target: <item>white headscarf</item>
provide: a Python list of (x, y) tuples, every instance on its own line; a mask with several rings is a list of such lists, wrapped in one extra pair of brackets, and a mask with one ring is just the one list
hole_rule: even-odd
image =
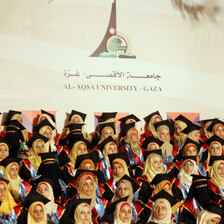
[(199, 212), (197, 219), (197, 220), (196, 224), (206, 224), (208, 220), (212, 219), (213, 218), (217, 218), (221, 220), (221, 219), (220, 215), (213, 213), (207, 210), (202, 210), (204, 211)]

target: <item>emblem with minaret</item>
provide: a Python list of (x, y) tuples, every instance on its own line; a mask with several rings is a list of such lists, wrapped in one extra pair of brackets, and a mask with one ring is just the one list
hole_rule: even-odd
[(90, 56), (90, 57), (119, 58), (136, 58), (136, 56), (130, 53), (130, 47), (127, 41), (122, 35), (118, 34), (117, 30), (116, 11), (116, 0), (113, 1), (111, 12), (110, 19), (106, 32), (102, 41), (99, 46)]

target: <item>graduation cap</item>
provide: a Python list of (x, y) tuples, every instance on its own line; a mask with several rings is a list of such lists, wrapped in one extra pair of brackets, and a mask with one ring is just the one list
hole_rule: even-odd
[(152, 136), (150, 136), (144, 140), (141, 146), (143, 148), (147, 149), (148, 144), (151, 143), (156, 143), (159, 147), (160, 148), (164, 142)]
[(70, 150), (71, 150), (74, 144), (79, 141), (84, 142), (87, 146), (88, 149), (91, 148), (91, 145), (89, 141), (85, 139), (82, 133), (80, 132), (71, 132), (73, 133), (69, 133), (67, 137), (65, 138), (67, 138), (67, 142), (69, 149)]
[(99, 121), (104, 122), (109, 119), (117, 117), (116, 116), (117, 112), (103, 112), (101, 116), (99, 117)]
[(47, 119), (44, 119), (44, 120), (39, 123), (39, 124), (34, 127), (34, 131), (37, 132), (43, 127), (45, 126), (49, 126), (53, 131), (55, 128)]
[(116, 142), (112, 137), (113, 136), (110, 136), (107, 138), (97, 146), (99, 150), (100, 149), (102, 152), (104, 148), (107, 143), (111, 142), (112, 144), (112, 142), (116, 145), (117, 145)]
[(47, 176), (42, 175), (41, 174), (38, 178), (33, 181), (34, 186), (36, 186), (36, 187), (42, 182), (46, 182), (51, 185), (51, 186), (53, 190), (54, 196), (55, 198), (61, 195), (61, 193), (62, 192), (58, 191), (57, 182), (51, 178)]
[(128, 115), (119, 119), (119, 121), (120, 121), (125, 124), (127, 120), (131, 120), (129, 119), (134, 120), (131, 122), (137, 122), (141, 120), (133, 114), (129, 114), (131, 115)]
[(39, 139), (44, 141), (46, 143), (49, 139), (43, 135), (39, 134), (41, 133), (36, 132), (29, 140), (27, 143), (28, 148), (29, 147), (32, 147), (32, 145), (34, 141)]
[(144, 161), (146, 161), (147, 157), (151, 154), (154, 153), (159, 155), (162, 156), (162, 150), (160, 149), (155, 149), (157, 150), (144, 151), (143, 153), (144, 157)]
[(134, 127), (135, 127), (135, 122), (132, 123), (124, 124), (122, 127), (120, 134), (121, 137), (125, 137), (127, 133), (129, 130), (130, 129)]
[(78, 124), (74, 123), (72, 123), (68, 125), (65, 127), (70, 129), (69, 130), (70, 133), (75, 131), (79, 131), (79, 132), (82, 130), (82, 126), (86, 124), (84, 123)]
[(102, 122), (104, 123), (99, 123), (98, 126), (100, 135), (101, 135), (103, 128), (108, 127), (108, 126), (112, 128), (115, 134), (116, 130), (115, 132), (115, 126), (114, 122)]
[(36, 191), (32, 192), (30, 191), (28, 195), (25, 197), (24, 201), (22, 201), (21, 205), (27, 209), (29, 209), (29, 207), (30, 207), (32, 203), (37, 202), (39, 202), (37, 201), (44, 203), (42, 204), (46, 204), (51, 201), (45, 197), (37, 192)]
[(171, 176), (170, 175), (165, 173), (166, 174), (157, 174), (153, 179), (151, 182), (151, 184), (153, 184), (155, 186), (161, 182), (164, 181), (170, 181), (171, 180)]
[(114, 154), (110, 154), (108, 155), (111, 167), (112, 167), (113, 161), (115, 159), (119, 159), (117, 158), (124, 160), (128, 167), (130, 163), (127, 153), (128, 152), (123, 151), (123, 152), (116, 153)]
[(69, 115), (69, 120), (70, 122), (73, 115), (78, 115), (82, 118), (83, 122), (84, 122), (86, 118), (86, 114), (75, 110), (72, 110), (70, 116)]
[(48, 161), (51, 160), (56, 160), (56, 158), (57, 152), (48, 152), (44, 153), (40, 153), (38, 154), (41, 158), (42, 162)]
[(174, 130), (172, 125), (171, 124), (167, 118), (167, 120), (161, 121), (153, 124), (155, 128), (156, 131), (160, 125), (161, 126), (164, 125), (168, 127), (170, 132), (170, 136), (172, 136), (174, 134)]
[(7, 186), (9, 182), (10, 181), (2, 177), (0, 177), (0, 185), (2, 181), (3, 182), (4, 182)]
[(182, 159), (183, 161), (190, 160), (195, 160), (193, 161), (197, 162), (197, 156), (183, 156)]
[(46, 114), (46, 115), (50, 116), (50, 117), (54, 123), (56, 123), (55, 116), (52, 114), (46, 111), (41, 109), (41, 111), (42, 115)]
[(16, 120), (10, 120), (8, 123), (7, 130), (10, 130), (10, 127), (15, 128), (21, 130), (25, 130), (26, 129), (21, 123)]
[(187, 126), (193, 123), (188, 119), (187, 118), (180, 114), (179, 116), (175, 118), (175, 121), (180, 121), (184, 122)]
[(91, 200), (93, 199), (74, 199), (70, 200), (67, 212), (67, 214), (69, 217), (74, 218), (75, 208), (76, 210), (77, 206), (83, 203), (90, 205), (91, 204)]
[(125, 174), (116, 184), (117, 188), (119, 184), (122, 180), (126, 180), (130, 182), (132, 186), (133, 190), (133, 194), (134, 193), (140, 188), (140, 185), (135, 182), (132, 178)]
[(198, 132), (201, 128), (201, 127), (197, 125), (192, 123), (193, 124), (191, 124), (184, 129), (183, 128), (182, 133), (187, 134), (191, 133), (193, 131), (198, 130)]
[(223, 147), (224, 143), (224, 140), (216, 135), (214, 135), (206, 141), (205, 140), (204, 144), (208, 144), (209, 145), (213, 142), (219, 142)]
[(212, 119), (208, 119), (200, 120), (199, 123), (204, 125), (205, 124), (208, 122), (210, 122), (214, 120), (216, 118), (210, 118)]
[(209, 166), (212, 166), (215, 161), (220, 160), (224, 160), (224, 156), (222, 155), (220, 156), (210, 156)]
[(154, 115), (158, 115), (162, 120), (162, 118), (159, 112), (160, 111), (155, 111), (157, 112), (154, 112), (143, 118), (147, 124), (148, 123), (149, 123), (151, 119)]
[(12, 117), (16, 114), (22, 115), (21, 114), (21, 112), (19, 111), (9, 110), (8, 114), (7, 115), (6, 119), (4, 123), (7, 125), (8, 125), (11, 120)]
[(10, 150), (11, 146), (7, 141), (6, 139), (1, 136), (0, 137), (0, 144), (3, 143), (7, 145)]
[(191, 146), (189, 145), (194, 145), (196, 148), (198, 153), (200, 151), (201, 145), (201, 144), (189, 138), (186, 138), (184, 145), (183, 146), (183, 150), (187, 145)]
[(19, 166), (19, 160), (15, 157), (8, 156), (0, 162), (0, 166), (6, 167), (11, 163), (17, 163)]
[(216, 214), (222, 217), (220, 218), (223, 219), (224, 214), (224, 210), (218, 206), (218, 205), (213, 202), (212, 204), (211, 202), (207, 209), (209, 212)]
[(99, 155), (97, 151), (95, 150), (90, 153), (82, 155), (77, 156), (75, 164), (75, 169), (79, 168), (80, 164), (85, 160), (90, 160), (94, 163), (97, 163), (99, 160)]
[(179, 202), (178, 201), (175, 197), (174, 197), (168, 193), (164, 190), (162, 190), (159, 192), (150, 199), (154, 202), (158, 199), (165, 199), (170, 203), (171, 207), (172, 207)]
[(224, 126), (224, 122), (216, 118), (212, 121), (212, 122), (207, 129), (209, 132), (212, 132), (214, 127), (216, 124), (220, 124), (220, 125)]
[(108, 208), (107, 211), (104, 212), (108, 215), (109, 215), (114, 213), (117, 205), (118, 204), (121, 202), (124, 202), (129, 203), (127, 202), (128, 198), (128, 195), (127, 197), (121, 198), (116, 201), (111, 203)]
[(197, 200), (204, 209), (205, 209), (205, 205), (206, 207), (209, 203), (210, 205), (210, 199), (209, 194), (208, 183), (209, 177), (207, 177), (199, 175), (192, 174), (191, 176), (194, 178), (192, 178), (192, 182), (187, 198), (188, 200), (192, 198), (196, 198)]

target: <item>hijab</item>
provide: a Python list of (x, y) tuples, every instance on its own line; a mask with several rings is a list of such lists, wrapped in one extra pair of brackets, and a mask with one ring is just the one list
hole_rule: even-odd
[(127, 188), (128, 190), (129, 188), (129, 196), (127, 200), (127, 202), (131, 204), (133, 199), (133, 188), (131, 183), (129, 183), (131, 182), (125, 179), (121, 180), (118, 182), (118, 183), (116, 191), (111, 201), (112, 202), (114, 202), (120, 199), (118, 191), (119, 185), (122, 183), (124, 183)]
[(129, 220), (126, 222), (121, 221), (119, 217), (119, 214), (122, 209), (125, 205), (127, 205), (131, 208), (131, 212), (132, 214), (132, 209), (131, 205), (127, 202), (119, 202), (116, 206), (114, 216), (114, 224), (131, 224), (132, 215), (131, 217), (130, 215), (130, 220)]
[[(95, 206), (96, 196), (96, 186), (98, 183), (97, 177), (94, 174), (90, 172), (85, 172), (81, 174), (78, 178), (76, 184), (78, 194), (79, 198), (84, 199), (92, 199), (91, 202), (90, 207), (92, 210)], [(86, 180), (91, 180), (93, 182), (94, 188), (93, 194), (89, 196), (90, 195), (86, 195), (82, 190), (82, 187), (84, 184)]]
[(82, 141), (78, 141), (76, 142), (75, 142), (69, 154), (69, 158), (70, 160), (69, 164), (74, 168), (75, 166), (77, 155), (78, 148), (80, 144), (85, 144), (85, 145), (87, 144)]
[(52, 132), (52, 136), (51, 139), (49, 139), (46, 143), (46, 148), (51, 149), (51, 153), (53, 151), (55, 146), (54, 143), (53, 138), (55, 137), (56, 133), (54, 132), (53, 131), (51, 128), (52, 127), (50, 127), (46, 125), (46, 126), (41, 127), (39, 131), (40, 134), (43, 135), (44, 135), (44, 133), (47, 129), (51, 129), (49, 130)]
[(42, 184), (44, 184), (49, 189), (49, 193), (47, 197), (50, 201), (46, 204), (45, 205), (45, 210), (47, 214), (55, 213), (57, 210), (58, 205), (54, 202), (55, 200), (52, 186), (48, 183), (44, 181), (45, 182), (41, 182), (38, 184), (37, 188)]
[[(91, 216), (89, 217), (92, 217), (92, 214), (90, 206), (86, 203), (82, 203), (78, 205), (75, 210), (74, 215), (74, 223), (77, 224), (82, 224), (82, 221), (80, 219), (80, 214), (83, 208), (83, 207), (88, 206), (90, 209)], [(90, 219), (88, 223), (89, 224), (93, 224), (92, 220)]]
[[(170, 138), (169, 136), (169, 140), (163, 143), (161, 147), (162, 151), (162, 153), (167, 159), (172, 153), (173, 149), (173, 145), (171, 144), (170, 143)], [(162, 125), (157, 128), (157, 133), (158, 139), (162, 141), (160, 135), (161, 137), (161, 133), (164, 129), (168, 129), (168, 131), (170, 131), (169, 127), (166, 126), (166, 125)]]
[(154, 169), (153, 164), (153, 163), (157, 156), (158, 157), (162, 159), (163, 158), (159, 155), (155, 153), (151, 153), (147, 158), (145, 162), (145, 166), (143, 171), (143, 175), (146, 175), (149, 182), (150, 180), (150, 183), (157, 174), (161, 174), (165, 172), (165, 170), (163, 166), (162, 165), (161, 170), (157, 171)]
[[(161, 224), (173, 224), (175, 223), (171, 220), (172, 210), (170, 203), (165, 199), (161, 198), (160, 198), (156, 200), (153, 207), (153, 216), (151, 220), (156, 223)], [(161, 220), (156, 219), (155, 216), (155, 211), (158, 204), (159, 203), (161, 202), (164, 203), (167, 209), (167, 215)]]
[(8, 186), (9, 190), (12, 194), (16, 200), (19, 199), (20, 195), (19, 194), (20, 187), (20, 183), (22, 180), (19, 175), (19, 173), (15, 179), (12, 179), (10, 175), (10, 168), (14, 165), (16, 165), (19, 169), (19, 167), (18, 163), (13, 162), (9, 164), (8, 164), (5, 169), (4, 174), (4, 178), (8, 180), (9, 180), (9, 182)]
[(156, 132), (155, 128), (153, 124), (156, 122), (154, 122), (158, 116), (161, 120), (162, 121), (161, 117), (157, 114), (155, 115), (153, 115), (150, 120), (148, 124), (146, 129), (150, 131), (155, 138), (157, 135), (157, 130)]
[(130, 176), (126, 162), (122, 159), (121, 158), (118, 158), (114, 159), (112, 164), (117, 163), (123, 167), (124, 172), (123, 174), (121, 177), (115, 176), (114, 172), (113, 175), (113, 176), (116, 181), (120, 181), (118, 180), (124, 175), (126, 174), (126, 175)]
[(217, 218), (221, 220), (221, 216), (217, 214), (211, 212), (207, 210), (204, 210), (200, 212), (199, 213), (197, 217), (197, 221), (196, 224), (206, 224), (208, 220), (215, 218)]
[(224, 164), (224, 161), (222, 160), (216, 160), (213, 164), (211, 168), (210, 175), (211, 179), (209, 180), (214, 183), (214, 184), (222, 189), (224, 189), (224, 177), (222, 177), (219, 175), (217, 171), (218, 167), (220, 164)]
[(34, 168), (34, 169), (38, 170), (39, 167), (41, 163), (41, 158), (36, 151), (36, 145), (38, 141), (42, 141), (45, 146), (45, 152), (47, 152), (47, 150), (46, 145), (44, 141), (40, 139), (36, 139), (32, 144), (32, 146), (30, 152), (30, 157), (29, 155), (28, 159), (31, 163)]
[[(27, 224), (47, 224), (47, 217), (44, 205), (42, 202), (38, 201), (34, 202), (30, 205), (28, 212), (27, 220)], [(44, 219), (40, 222), (36, 222), (33, 218), (33, 216), (34, 210), (36, 206), (41, 206), (43, 208), (44, 212)]]
[(117, 149), (117, 145), (113, 142), (108, 142), (104, 147), (102, 151), (103, 154), (107, 162), (109, 167), (110, 167), (110, 163), (109, 159), (108, 152), (110, 145), (115, 145)]
[[(187, 137), (187, 135), (183, 133), (180, 133), (180, 135), (177, 134), (175, 130), (174, 135), (175, 139), (175, 143), (177, 146), (182, 145), (183, 145)], [(177, 123), (181, 128), (183, 131), (187, 126), (187, 124), (185, 122), (178, 120), (174, 123)]]
[[(185, 184), (189, 186), (191, 186), (193, 177), (190, 175), (193, 174), (198, 175), (198, 171), (197, 166), (195, 161), (191, 159), (186, 159), (185, 161), (184, 159), (182, 166), (178, 175), (178, 178)], [(191, 164), (192, 162), (194, 167), (192, 172), (191, 174), (187, 174), (184, 169), (184, 166), (186, 162), (189, 162), (190, 160)]]
[(7, 194), (6, 199), (3, 200), (0, 206), (0, 215), (5, 214), (3, 215), (7, 215), (10, 214), (15, 206), (17, 205), (14, 200), (10, 192), (9, 191), (8, 187), (6, 183), (2, 181), (0, 181), (0, 185), (4, 185), (6, 188)]
[(133, 128), (130, 128), (127, 133), (126, 135), (126, 139), (125, 142), (129, 144), (132, 151), (136, 156), (140, 157), (140, 152), (141, 148), (139, 142), (133, 142), (132, 139), (132, 135), (134, 131), (137, 131), (137, 128), (136, 130), (133, 126)]

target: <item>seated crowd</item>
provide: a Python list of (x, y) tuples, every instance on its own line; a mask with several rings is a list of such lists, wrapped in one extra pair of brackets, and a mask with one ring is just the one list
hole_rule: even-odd
[(217, 118), (201, 120), (197, 125), (181, 114), (173, 120), (163, 119), (158, 110), (144, 117), (145, 126), (141, 134), (138, 127), (139, 118), (132, 114), (119, 119), (121, 125), (117, 125), (116, 112), (112, 113), (104, 112), (98, 118), (98, 124), (95, 133), (87, 133), (85, 129), (86, 114), (73, 109), (67, 119), (68, 122), (61, 133), (57, 133), (55, 115), (41, 109), (41, 115), (37, 117), (37, 121), (31, 134), (24, 128), (22, 113), (18, 111), (10, 110), (3, 122), (5, 128), (0, 134), (0, 224), (43, 224), (47, 223), (64, 224), (129, 224), (133, 223), (144, 224), (148, 223), (167, 224), (177, 223), (194, 224), (224, 224), (224, 122)]

